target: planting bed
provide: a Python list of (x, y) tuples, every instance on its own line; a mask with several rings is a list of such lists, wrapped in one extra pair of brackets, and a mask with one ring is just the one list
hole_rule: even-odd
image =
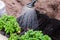
[[(37, 17), (39, 21), (39, 26), (38, 27), (36, 27), (36, 29), (33, 28), (33, 26), (29, 29), (29, 26), (27, 31), (27, 27), (22, 27), (22, 26), (21, 27), (19, 21), (20, 21), (20, 18), (15, 18), (14, 16), (4, 15), (0, 18), (0, 33), (8, 38), (8, 40), (13, 40), (14, 39), (14, 40), (60, 40), (60, 20), (54, 19), (53, 18), (50, 18), (47, 16), (43, 14), (40, 14), (39, 11), (36, 11), (37, 14)], [(32, 28), (33, 30), (30, 29)], [(35, 30), (33, 31), (33, 30)], [(41, 36), (41, 35), (43, 35)], [(24, 29), (23, 28), (24, 28)], [(42, 32), (41, 31), (42, 31)]]
[[(19, 21), (17, 22), (18, 19), (20, 18), (18, 18), (16, 21), (16, 18), (12, 16), (9, 16), (9, 15), (5, 15), (0, 18), (0, 32), (1, 34), (9, 38), (8, 40), (12, 40), (13, 38), (14, 40), (25, 40), (25, 39), (28, 40), (29, 39), (29, 40), (33, 40), (34, 39), (34, 40), (39, 40), (39, 38), (42, 40), (60, 40), (60, 21), (56, 19), (52, 19), (47, 16), (42, 14), (39, 14), (39, 12), (38, 11), (36, 11), (37, 12), (37, 16), (40, 24), (39, 24), (39, 27), (36, 28), (37, 29), (37, 31), (33, 29), (33, 30), (29, 31), (27, 30), (25, 31), (25, 29), (22, 29), (22, 27), (21, 26), (19, 26)], [(45, 35), (47, 35), (46, 37), (43, 37), (43, 38), (38, 37), (40, 36), (40, 33), (42, 29), (42, 34), (43, 34), (43, 36)], [(30, 34), (29, 33), (31, 33), (31, 38), (30, 38)], [(26, 26), (25, 28), (27, 28)], [(37, 32), (35, 33), (35, 31)], [(25, 34), (25, 32), (27, 33)], [(34, 37), (32, 38), (32, 36)], [(23, 28), (24, 28), (24, 27)], [(34, 31), (33, 30), (34, 30)], [(26, 31), (27, 31), (27, 32)], [(35, 33), (35, 34), (34, 33)], [(36, 34), (37, 33), (37, 34)], [(39, 34), (38, 33), (39, 33)], [(35, 35), (35, 36), (34, 36)], [(38, 35), (39, 35), (39, 36)], [(42, 36), (41, 36), (42, 37)], [(36, 37), (36, 38), (35, 38)], [(43, 39), (44, 38), (44, 39)]]
[(23, 36), (22, 33), (23, 32), (21, 28), (20, 26), (19, 28), (19, 24), (17, 22), (16, 18), (12, 16), (4, 15), (0, 18), (0, 34), (1, 34), (8, 38), (8, 40), (52, 40), (50, 39), (52, 38), (47, 35), (42, 33), (42, 31), (39, 31), (27, 30), (27, 32), (24, 32)]

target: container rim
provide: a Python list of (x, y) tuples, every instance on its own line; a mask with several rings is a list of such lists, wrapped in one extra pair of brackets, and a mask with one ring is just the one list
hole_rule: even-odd
[(4, 2), (0, 0), (0, 10), (4, 8), (5, 8), (5, 3)]

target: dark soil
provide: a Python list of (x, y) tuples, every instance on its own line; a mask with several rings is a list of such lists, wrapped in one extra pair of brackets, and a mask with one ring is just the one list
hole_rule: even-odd
[(38, 28), (40, 29), (38, 30), (43, 30), (43, 33), (46, 34), (47, 34), (52, 37), (52, 40), (60, 40), (60, 20), (55, 19), (51, 18), (50, 18), (47, 16), (43, 14), (38, 14), (38, 16), (39, 24), (40, 24)]
[(60, 40), (60, 20), (55, 19), (51, 18), (50, 18), (47, 16), (43, 14), (38, 14), (38, 17), (40, 26), (38, 27), (39, 29), (40, 31), (40, 29), (43, 30), (44, 35), (45, 34), (47, 34), (52, 37), (53, 40)]
[(7, 33), (3, 30), (1, 31), (0, 32), (0, 33), (8, 38), (10, 37), (10, 34), (5, 34)]

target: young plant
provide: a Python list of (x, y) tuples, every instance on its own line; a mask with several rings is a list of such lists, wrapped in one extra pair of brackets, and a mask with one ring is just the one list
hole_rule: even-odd
[(21, 30), (17, 22), (15, 17), (13, 16), (12, 16), (5, 15), (1, 17), (0, 20), (0, 29), (1, 31), (4, 27), (6, 33), (8, 34), (9, 32), (11, 34), (15, 32), (20, 33), (20, 29)]
[(11, 34), (10, 38), (7, 40), (18, 40), (19, 38), (19, 36), (15, 33), (16, 34)]
[(2, 16), (1, 18), (0, 16), (0, 31), (3, 30), (5, 23)]
[(11, 34), (10, 38), (7, 40), (53, 40), (47, 35), (45, 35), (41, 32), (43, 31), (36, 31), (31, 30), (27, 31), (24, 35), (20, 36), (16, 34)]
[(4, 23), (3, 20), (0, 19), (0, 32), (3, 28)]
[(47, 35), (45, 35), (41, 32), (43, 31), (36, 31), (30, 30), (28, 31), (23, 35), (20, 37), (20, 40), (53, 40)]

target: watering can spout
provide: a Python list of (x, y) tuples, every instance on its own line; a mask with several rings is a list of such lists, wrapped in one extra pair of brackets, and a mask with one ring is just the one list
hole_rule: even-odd
[(32, 0), (32, 2), (27, 4), (28, 7), (34, 7), (34, 3), (35, 4), (37, 0)]

